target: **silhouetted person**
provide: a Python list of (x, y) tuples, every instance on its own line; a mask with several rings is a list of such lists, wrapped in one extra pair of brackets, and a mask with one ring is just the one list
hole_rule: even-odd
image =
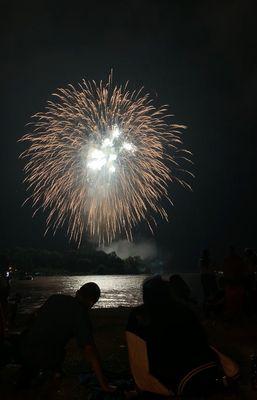
[(7, 321), (8, 313), (8, 299), (10, 292), (10, 284), (8, 279), (2, 276), (0, 276), (0, 301), (4, 315), (4, 316)]
[(171, 292), (173, 296), (177, 298), (177, 299), (187, 303), (191, 301), (191, 290), (189, 286), (187, 284), (182, 278), (179, 274), (174, 274), (170, 276), (169, 280)]
[(256, 313), (257, 309), (257, 290), (256, 283), (257, 261), (257, 256), (256, 252), (252, 249), (247, 247), (244, 251), (244, 265), (246, 278), (246, 282), (245, 286), (246, 290), (246, 309), (249, 314)]
[(223, 267), (224, 279), (235, 282), (240, 282), (241, 279), (244, 278), (245, 274), (244, 263), (242, 258), (237, 252), (235, 247), (234, 246), (230, 246), (228, 256), (224, 258)]
[(250, 248), (246, 248), (244, 251), (244, 262), (245, 274), (246, 272), (249, 288), (249, 289), (254, 290), (256, 289), (256, 279), (255, 275), (257, 271), (257, 255), (254, 250)]
[(46, 371), (57, 372), (61, 370), (62, 365), (65, 355), (65, 346), (71, 338), (75, 337), (78, 346), (91, 366), (98, 380), (101, 387), (104, 391), (112, 391), (103, 373), (96, 348), (94, 342), (89, 314), (89, 310), (98, 300), (100, 296), (100, 288), (95, 283), (91, 282), (82, 286), (76, 293), (75, 297), (60, 294), (51, 296), (39, 310), (34, 321), (27, 331), (21, 341), (21, 349), (20, 349), (23, 366), (20, 382), (35, 377), (40, 370)]
[(5, 334), (5, 319), (1, 303), (0, 304), (0, 348), (1, 346), (1, 342), (2, 344)]
[(13, 326), (15, 325), (18, 311), (18, 308), (21, 302), (21, 299), (22, 297), (20, 293), (16, 293), (12, 299), (10, 299), (9, 304), (9, 322), (11, 326)]
[(224, 311), (226, 316), (238, 318), (238, 316), (242, 313), (245, 299), (246, 280), (246, 276), (245, 272), (243, 259), (238, 255), (235, 247), (230, 245), (228, 256), (224, 259), (223, 268), (224, 284), (225, 298)]
[(204, 300), (204, 307), (206, 311), (206, 307), (207, 303), (211, 303), (216, 296), (218, 291), (218, 288), (216, 274), (214, 273), (209, 250), (205, 249), (202, 253), (199, 261), (199, 265), (201, 276), (201, 282), (203, 290)]
[[(221, 367), (220, 358), (221, 354), (209, 346), (204, 330), (192, 310), (172, 297), (168, 282), (163, 281), (159, 276), (145, 282), (143, 286), (143, 300), (144, 304), (132, 310), (128, 321), (126, 334), (127, 338), (130, 366), (136, 384), (140, 390), (165, 395), (175, 394), (184, 395), (199, 395), (214, 392), (217, 388), (217, 379), (220, 375), (219, 371)], [(231, 369), (231, 377), (238, 373), (238, 367), (227, 357), (227, 361)], [(223, 367), (223, 376), (225, 372)]]
[(1, 303), (0, 304), (0, 367), (5, 364), (4, 343), (5, 333), (5, 319)]
[(212, 270), (212, 265), (211, 260), (210, 253), (209, 249), (204, 249), (202, 252), (202, 253), (199, 260), (199, 264), (200, 272), (202, 273), (211, 272)]

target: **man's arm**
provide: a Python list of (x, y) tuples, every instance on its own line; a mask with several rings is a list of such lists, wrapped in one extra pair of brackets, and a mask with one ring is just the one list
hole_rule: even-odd
[(110, 386), (103, 372), (100, 360), (95, 344), (91, 343), (93, 344), (86, 344), (84, 348), (84, 353), (87, 360), (90, 364), (92, 369), (95, 374), (100, 385), (103, 391), (109, 392), (113, 392), (115, 389), (114, 387)]

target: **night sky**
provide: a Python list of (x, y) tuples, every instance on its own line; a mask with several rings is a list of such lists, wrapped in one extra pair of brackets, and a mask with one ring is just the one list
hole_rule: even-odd
[[(70, 246), (63, 230), (59, 231), (54, 238), (50, 234), (44, 239), (45, 217), (42, 213), (33, 219), (31, 206), (20, 207), (26, 196), (22, 170), (23, 163), (17, 157), (24, 147), (16, 141), (27, 131), (25, 127), (33, 113), (42, 110), (51, 93), (58, 87), (77, 82), (84, 78), (98, 80), (107, 78), (111, 68), (114, 68), (114, 79), (118, 84), (130, 80), (133, 87), (144, 86), (156, 99), (157, 104), (168, 104), (175, 115), (174, 122), (187, 124), (188, 128), (183, 135), (185, 146), (194, 153), (192, 171), (196, 177), (192, 183), (193, 192), (186, 191), (175, 184), (169, 188), (175, 206), (169, 208), (170, 224), (160, 221), (155, 237), (156, 242), (162, 253), (172, 252), (177, 268), (194, 270), (201, 248), (210, 247), (219, 261), (228, 246), (232, 243), (240, 247), (257, 247), (257, 185), (256, 144), (257, 40), (256, 14), (253, 10), (253, 2), (245, 0), (239, 1), (149, 1), (131, 0), (127, 1), (97, 1), (71, 2), (67, 5), (52, 1), (5, 1), (6, 5), (1, 11), (2, 42), (1, 61), (2, 70), (1, 165), (1, 247), (11, 247), (16, 246), (65, 249)], [(150, 237), (142, 226), (136, 229), (136, 239), (141, 240)]]

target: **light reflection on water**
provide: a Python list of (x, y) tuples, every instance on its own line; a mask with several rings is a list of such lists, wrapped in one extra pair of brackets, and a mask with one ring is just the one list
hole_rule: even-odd
[[(12, 294), (19, 292), (22, 296), (22, 301), (19, 310), (22, 313), (28, 313), (32, 311), (43, 304), (48, 297), (54, 294), (61, 293), (70, 295), (74, 295), (77, 290), (84, 284), (91, 281), (96, 282), (101, 289), (101, 295), (100, 299), (95, 306), (97, 308), (113, 308), (121, 306), (126, 307), (131, 307), (140, 304), (142, 300), (141, 287), (147, 275), (93, 275), (91, 276), (62, 276), (38, 277), (31, 281), (16, 281), (12, 283)], [(184, 280), (188, 283), (192, 290), (193, 297), (200, 300), (202, 296), (202, 292), (199, 274), (186, 274), (180, 274)]]
[(22, 301), (19, 309), (21, 313), (26, 313), (31, 312), (36, 308), (42, 305), (49, 296), (59, 293), (73, 295), (84, 283), (92, 281), (98, 284), (101, 289), (101, 297), (95, 307), (98, 308), (107, 308), (123, 306), (126, 307), (139, 305), (141, 301), (141, 289), (142, 283), (147, 276), (145, 275), (136, 275), (122, 276), (118, 275), (98, 276), (70, 276), (38, 277), (31, 281), (15, 281), (12, 285), (12, 293), (17, 292), (21, 293), (22, 297)]

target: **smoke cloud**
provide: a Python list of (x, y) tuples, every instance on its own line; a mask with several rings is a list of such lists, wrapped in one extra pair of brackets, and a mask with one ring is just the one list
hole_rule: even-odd
[(98, 248), (108, 254), (114, 251), (120, 259), (125, 259), (131, 256), (138, 256), (145, 260), (149, 260), (154, 259), (157, 255), (157, 248), (156, 244), (153, 240), (149, 240), (136, 243), (130, 242), (126, 240), (119, 240), (121, 241), (114, 242), (109, 246)]

